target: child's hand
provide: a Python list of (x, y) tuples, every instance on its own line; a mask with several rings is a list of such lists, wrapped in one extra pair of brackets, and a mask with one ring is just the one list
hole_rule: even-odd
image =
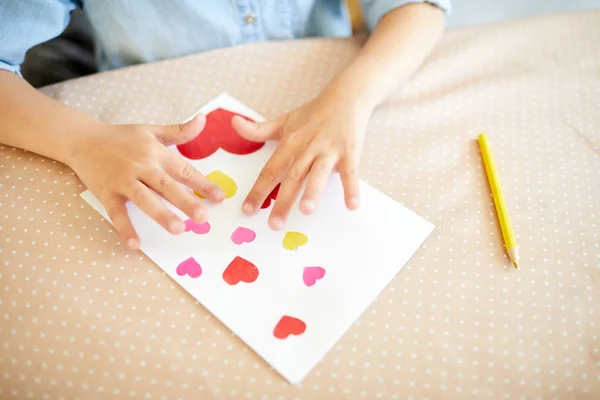
[(185, 228), (185, 223), (166, 207), (152, 191), (154, 191), (197, 222), (205, 221), (206, 213), (197, 197), (183, 187), (180, 183), (200, 193), (213, 202), (221, 202), (224, 198), (224, 192), (181, 158), (169, 150), (166, 146), (184, 143), (194, 138), (203, 128), (206, 120), (204, 116), (199, 116), (184, 124), (167, 126), (137, 125), (108, 125), (100, 132), (88, 136), (76, 145), (68, 163), (84, 183), (98, 198), (103, 204), (117, 231), (131, 249), (139, 248), (139, 239), (131, 223), (125, 205), (126, 201), (130, 200), (149, 216), (172, 234), (182, 233)]
[(242, 137), (255, 141), (280, 140), (276, 150), (261, 172), (255, 184), (244, 202), (243, 211), (249, 215), (256, 213), (265, 199), (280, 181), (281, 185), (269, 221), (271, 228), (278, 230), (283, 228), (290, 210), (307, 178), (307, 184), (300, 203), (300, 210), (306, 214), (312, 213), (316, 208), (331, 173), (337, 169), (340, 173), (344, 189), (346, 206), (350, 209), (356, 209), (359, 205), (359, 189), (357, 168), (370, 112), (367, 108), (362, 108), (351, 99), (347, 99), (333, 91), (329, 91), (322, 94), (311, 102), (275, 120), (263, 123), (252, 123), (236, 116), (232, 122), (235, 129)]

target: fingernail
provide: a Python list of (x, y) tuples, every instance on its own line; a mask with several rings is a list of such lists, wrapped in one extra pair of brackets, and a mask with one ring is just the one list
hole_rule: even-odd
[(352, 210), (354, 210), (358, 208), (359, 206), (359, 199), (355, 197), (348, 199), (348, 207)]
[(278, 217), (275, 217), (271, 219), (271, 227), (276, 230), (279, 230), (283, 228), (284, 222), (282, 218)]
[(221, 200), (225, 197), (225, 193), (222, 189), (218, 188), (214, 188), (212, 191), (212, 193), (213, 197), (217, 200)]
[(140, 244), (138, 240), (134, 238), (130, 238), (129, 240), (128, 238), (127, 245), (128, 247), (133, 250), (137, 250), (138, 249)]
[(248, 215), (252, 214), (254, 210), (253, 206), (249, 203), (244, 203), (242, 209), (244, 213)]
[(174, 220), (176, 221), (171, 221), (169, 224), (169, 228), (170, 232), (174, 234), (178, 234), (182, 233), (185, 229), (185, 224), (181, 221), (180, 221)]
[(308, 212), (313, 212), (316, 206), (315, 201), (311, 200), (303, 200), (301, 206)]

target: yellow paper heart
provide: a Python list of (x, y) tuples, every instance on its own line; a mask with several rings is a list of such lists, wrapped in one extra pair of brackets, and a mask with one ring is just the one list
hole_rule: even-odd
[[(228, 198), (232, 197), (236, 194), (237, 190), (237, 185), (233, 179), (221, 171), (220, 170), (216, 170), (205, 176), (211, 181), (221, 188), (225, 193), (225, 197)], [(201, 198), (206, 198), (203, 195), (195, 191), (194, 190), (195, 195)]]
[(308, 237), (302, 233), (298, 232), (287, 232), (283, 240), (283, 246), (286, 250), (290, 250), (292, 251), (296, 250), (300, 247), (306, 245), (308, 242)]

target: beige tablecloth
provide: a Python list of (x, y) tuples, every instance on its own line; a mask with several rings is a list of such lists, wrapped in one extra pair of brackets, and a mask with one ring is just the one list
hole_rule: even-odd
[[(5, 146), (0, 148), (0, 398), (71, 399), (242, 399), (431, 399), (600, 398), (600, 11), (531, 19), (449, 32), (414, 79), (375, 112), (369, 126), (361, 168), (362, 178), (436, 224), (436, 232), (300, 386), (290, 385), (142, 254), (126, 250), (109, 224), (77, 196), (85, 189), (70, 169), (56, 162)], [(222, 91), (227, 91), (269, 118), (279, 115), (309, 100), (360, 51), (358, 39), (267, 43), (222, 50), (88, 77), (43, 89), (51, 97), (113, 123), (171, 123), (181, 120)], [(509, 267), (474, 137), (481, 131), (489, 133), (523, 258), (520, 272)]]

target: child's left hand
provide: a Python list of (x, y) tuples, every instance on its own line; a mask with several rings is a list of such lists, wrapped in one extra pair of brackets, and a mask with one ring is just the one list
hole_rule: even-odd
[(372, 110), (361, 106), (358, 101), (344, 97), (339, 90), (327, 90), (314, 100), (275, 120), (262, 123), (252, 123), (237, 117), (232, 120), (233, 126), (241, 136), (253, 141), (280, 140), (276, 150), (264, 167), (244, 203), (243, 210), (246, 214), (251, 215), (259, 211), (262, 203), (280, 181), (281, 185), (269, 221), (272, 229), (279, 230), (284, 227), (287, 217), (306, 179), (307, 183), (300, 204), (300, 209), (305, 215), (314, 212), (331, 173), (339, 170), (344, 188), (346, 206), (352, 210), (359, 207), (359, 180), (357, 170), (366, 128)]

